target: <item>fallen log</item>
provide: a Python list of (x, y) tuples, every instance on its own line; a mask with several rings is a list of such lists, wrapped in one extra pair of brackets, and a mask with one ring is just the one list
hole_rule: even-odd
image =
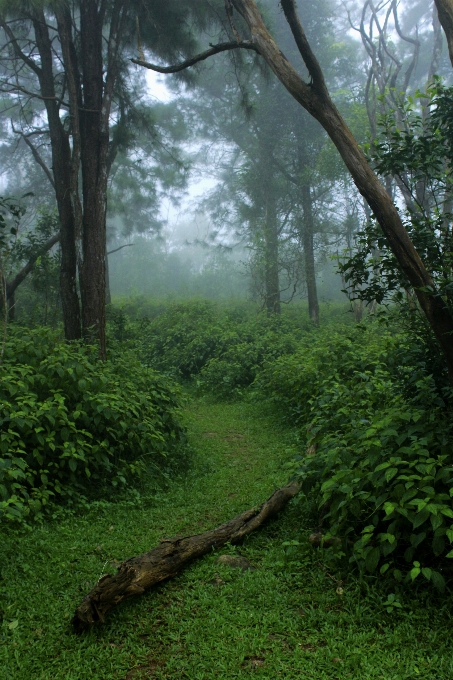
[(262, 525), (268, 519), (276, 515), (300, 490), (300, 484), (294, 481), (274, 492), (260, 508), (253, 508), (248, 510), (213, 530), (197, 535), (185, 537), (175, 537), (163, 540), (157, 547), (146, 553), (129, 559), (120, 564), (116, 574), (103, 576), (86, 596), (76, 610), (72, 622), (75, 632), (80, 633), (95, 624), (104, 622), (107, 612), (125, 599), (142, 594), (153, 586), (177, 574), (187, 565), (195, 559), (229, 542), (233, 544), (239, 542), (247, 535)]

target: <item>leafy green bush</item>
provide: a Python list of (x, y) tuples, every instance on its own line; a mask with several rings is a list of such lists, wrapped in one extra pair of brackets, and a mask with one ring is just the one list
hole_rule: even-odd
[(262, 389), (273, 398), (287, 418), (306, 431), (304, 447), (316, 444), (316, 453), (298, 457), (296, 473), (303, 481), (303, 491), (317, 493), (320, 507), (327, 508), (325, 523), (330, 525), (330, 533), (344, 539), (343, 546), (365, 571), (391, 575), (397, 580), (423, 578), (431, 581), (441, 590), (444, 586), (445, 557), (453, 557), (450, 545), (453, 541), (453, 425), (445, 400), (452, 395), (438, 392), (432, 377), (426, 373), (423, 363), (408, 365), (408, 358), (417, 358), (414, 341), (401, 334), (392, 335), (373, 326), (369, 328), (345, 329), (320, 333), (310, 348), (307, 343), (297, 354), (281, 357), (266, 369), (258, 379)]
[(272, 360), (285, 353), (295, 351), (302, 330), (300, 318), (285, 315), (269, 318), (265, 313), (252, 313), (245, 306), (223, 307), (207, 301), (193, 301), (170, 304), (166, 310), (152, 320), (144, 319), (133, 321), (120, 310), (111, 310), (111, 333), (119, 345), (133, 347), (143, 363), (186, 380), (197, 377), (199, 386), (223, 397), (234, 395), (251, 384), (266, 361)]
[(129, 354), (102, 363), (97, 360), (95, 349), (61, 342), (55, 332), (43, 328), (33, 331), (18, 329), (11, 332), (0, 373), (0, 514), (9, 519), (18, 519), (29, 513), (40, 513), (50, 499), (73, 496), (91, 490), (98, 492), (102, 486), (124, 484), (130, 476), (155, 471), (167, 471), (184, 464), (186, 456), (185, 433), (178, 419), (178, 392), (169, 381), (150, 369), (146, 369)]
[(293, 353), (297, 347), (297, 337), (294, 332), (289, 332), (281, 319), (268, 319), (264, 317), (259, 317), (239, 330), (235, 335), (231, 334), (227, 341), (223, 344), (220, 356), (211, 358), (201, 370), (199, 385), (220, 397), (226, 398), (240, 394), (242, 390), (250, 386), (265, 365), (283, 355)]

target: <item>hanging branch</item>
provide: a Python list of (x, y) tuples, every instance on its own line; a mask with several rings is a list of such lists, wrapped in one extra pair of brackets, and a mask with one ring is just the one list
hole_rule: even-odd
[(234, 50), (239, 48), (254, 51), (259, 53), (259, 50), (255, 44), (250, 41), (242, 41), (240, 42), (235, 41), (231, 42), (220, 43), (216, 45), (209, 44), (211, 48), (191, 58), (173, 66), (164, 67), (147, 62), (140, 59), (130, 59), (133, 63), (148, 69), (164, 74), (173, 74), (184, 70), (212, 56), (222, 52)]

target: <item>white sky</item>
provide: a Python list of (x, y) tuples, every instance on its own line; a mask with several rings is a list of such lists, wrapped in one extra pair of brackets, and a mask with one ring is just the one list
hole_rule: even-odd
[[(196, 199), (200, 197), (207, 191), (215, 186), (218, 180), (207, 176), (190, 181), (187, 190), (188, 194), (181, 202), (180, 206), (174, 207), (170, 201), (166, 201), (161, 205), (160, 212), (170, 225), (187, 219), (194, 210), (194, 203)], [(177, 96), (167, 88), (165, 81), (167, 76), (155, 72), (147, 69), (146, 74), (149, 96), (163, 103), (169, 102)]]

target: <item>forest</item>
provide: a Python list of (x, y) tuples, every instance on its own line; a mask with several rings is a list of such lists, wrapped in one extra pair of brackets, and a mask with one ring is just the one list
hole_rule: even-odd
[(0, 680), (230, 680), (237, 678), (336, 680), (450, 680), (453, 670), (453, 0), (136, 0), (0, 0)]

